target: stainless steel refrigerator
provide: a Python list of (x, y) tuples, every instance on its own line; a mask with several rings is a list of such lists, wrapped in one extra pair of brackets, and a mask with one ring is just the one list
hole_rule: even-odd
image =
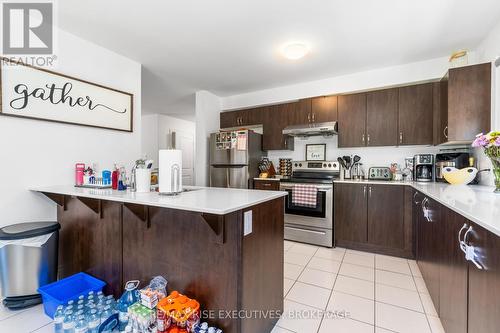
[(249, 184), (252, 184), (253, 178), (259, 176), (258, 164), (262, 157), (268, 154), (262, 151), (262, 135), (249, 130), (240, 130), (238, 131), (227, 131), (212, 133), (210, 137), (210, 187), (240, 188), (249, 188)]

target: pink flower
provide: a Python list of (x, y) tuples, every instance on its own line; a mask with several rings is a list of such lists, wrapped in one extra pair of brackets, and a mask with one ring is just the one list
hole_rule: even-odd
[(493, 143), (494, 146), (500, 147), (500, 137), (497, 137)]
[(477, 138), (473, 141), (472, 146), (475, 147), (484, 147), (488, 146), (489, 142), (489, 140), (482, 134), (479, 135), (475, 137)]

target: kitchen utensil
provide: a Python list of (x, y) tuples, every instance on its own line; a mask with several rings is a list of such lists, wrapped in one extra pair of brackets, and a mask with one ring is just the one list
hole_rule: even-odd
[(353, 165), (357, 164), (361, 159), (361, 157), (357, 155), (356, 154), (353, 158)]
[(351, 162), (351, 157), (349, 156), (343, 156), (343, 158), (346, 164), (347, 169), (350, 169), (352, 165)]
[(337, 160), (342, 167), (342, 168), (347, 169), (347, 167), (344, 160), (342, 160), (344, 159), (340, 157), (339, 156)]

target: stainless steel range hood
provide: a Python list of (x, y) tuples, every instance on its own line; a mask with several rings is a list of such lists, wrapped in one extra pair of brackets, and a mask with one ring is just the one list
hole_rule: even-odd
[(315, 123), (300, 125), (289, 126), (284, 129), (282, 133), (285, 135), (302, 137), (317, 136), (328, 136), (337, 135), (337, 122), (327, 122), (323, 123)]

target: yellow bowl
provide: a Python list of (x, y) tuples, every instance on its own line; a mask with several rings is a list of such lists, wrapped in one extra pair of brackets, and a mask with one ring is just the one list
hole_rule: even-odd
[(443, 170), (443, 175), (446, 180), (449, 184), (456, 185), (468, 184), (474, 180), (478, 172), (477, 168), (470, 167), (461, 169), (457, 169), (453, 167), (445, 167)]

